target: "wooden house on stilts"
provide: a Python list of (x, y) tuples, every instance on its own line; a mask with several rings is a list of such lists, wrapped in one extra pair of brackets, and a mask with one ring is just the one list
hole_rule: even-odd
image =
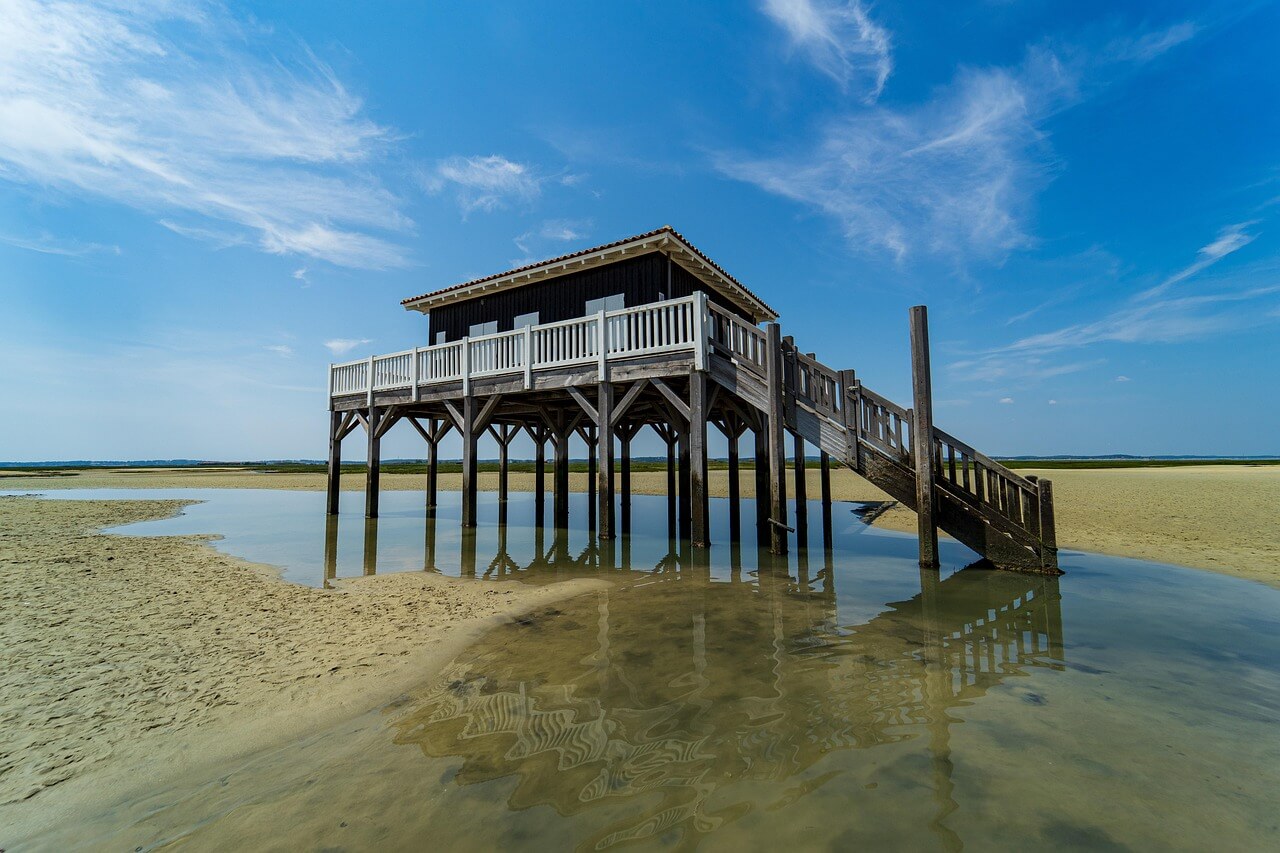
[[(603, 540), (630, 529), (630, 444), (639, 431), (650, 426), (668, 447), (668, 489), (682, 536), (698, 547), (709, 544), (707, 430), (712, 424), (729, 439), (730, 538), (742, 536), (738, 442), (749, 431), (754, 439), (757, 537), (775, 553), (786, 553), (788, 530), (806, 527), (806, 446), (819, 449), (824, 512), (829, 520), (831, 463), (850, 467), (919, 515), (921, 565), (936, 566), (939, 528), (1001, 567), (1057, 573), (1050, 481), (1019, 475), (933, 425), (926, 310), (922, 305), (910, 310), (914, 400), (906, 409), (864, 387), (852, 370), (832, 370), (782, 335), (775, 311), (667, 225), (654, 231), (407, 299), (403, 306), (429, 315), (429, 345), (329, 367), (331, 409), (328, 512), (337, 514), (342, 439), (362, 425), (368, 440), (366, 515), (377, 517), (380, 439), (394, 424), (406, 419), (428, 444), (428, 506), (435, 504), (440, 440), (455, 430), (462, 440), (462, 524), (476, 525), (478, 442), (490, 435), (498, 446), (500, 501), (506, 497), (509, 447), (522, 431), (532, 438), (536, 452), (535, 487), (542, 496), (550, 444), (554, 524), (568, 523), (569, 442), (575, 434), (587, 441), (595, 532)], [(794, 504), (788, 504), (787, 452), (793, 457)]]

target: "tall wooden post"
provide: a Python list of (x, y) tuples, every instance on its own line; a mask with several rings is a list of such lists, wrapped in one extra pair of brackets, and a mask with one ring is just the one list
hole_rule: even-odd
[(728, 441), (728, 485), (729, 507), (729, 534), (731, 543), (736, 546), (741, 538), (740, 485), (739, 439), (741, 433), (738, 427), (738, 423), (735, 419), (725, 423), (729, 428), (726, 434)]
[(478, 487), (477, 468), (477, 438), (475, 429), (476, 401), (472, 395), (463, 398), (462, 422), (459, 426), (462, 440), (462, 526), (467, 528), (476, 527), (477, 491)]
[(439, 444), (445, 433), (444, 422), (432, 417), (428, 422), (427, 440), (428, 446), (426, 492), (426, 509), (428, 517), (434, 517), (437, 507)]
[(597, 529), (599, 513), (597, 499), (598, 480), (597, 475), (597, 454), (598, 450), (597, 431), (595, 427), (587, 427), (583, 432), (588, 454), (587, 465), (588, 529)]
[(529, 431), (535, 444), (535, 523), (540, 528), (544, 526), (545, 514), (545, 503), (546, 433), (544, 427), (538, 426)]
[(327, 475), (327, 515), (338, 515), (339, 509), (341, 466), (341, 447), (342, 437), (341, 432), (344, 421), (343, 413), (331, 411), (330, 423), (329, 452)]
[(380, 438), (378, 431), (380, 420), (379, 410), (371, 407), (368, 411), (367, 426), (368, 449), (367, 455), (366, 498), (366, 518), (378, 518), (379, 479), (380, 473)]
[(710, 544), (709, 505), (707, 482), (708, 461), (707, 456), (707, 373), (696, 370), (690, 377), (690, 416), (689, 431), (691, 534), (691, 544), (695, 547), (705, 547)]
[(372, 576), (376, 574), (378, 528), (377, 517), (370, 517), (365, 521), (363, 551), (363, 575)]
[(824, 548), (830, 550), (833, 546), (832, 494), (830, 457), (827, 452), (822, 451), (820, 457), (820, 476), (823, 540)]
[(916, 505), (919, 539), (919, 561), (922, 568), (935, 568), (939, 567), (935, 504), (931, 376), (927, 311), (926, 306), (914, 306), (909, 310), (913, 389), (912, 448), (916, 480)]
[(667, 494), (668, 536), (672, 539), (677, 538), (677, 507), (678, 503), (677, 466), (677, 439), (675, 433), (677, 427), (673, 424), (666, 437), (667, 455)]
[(681, 540), (688, 540), (691, 534), (690, 525), (692, 514), (692, 508), (690, 478), (690, 428), (688, 424), (677, 424), (678, 489), (678, 523)]
[(1041, 569), (1058, 571), (1055, 516), (1054, 511), (1052, 481), (1039, 477), (1036, 481), (1038, 489), (1039, 522), (1041, 547)]
[(569, 447), (570, 431), (562, 425), (554, 431), (554, 448), (553, 511), (554, 526), (559, 529), (567, 528), (569, 513)]
[(805, 442), (803, 437), (798, 433), (794, 433), (794, 456), (793, 471), (795, 483), (795, 509), (797, 544), (799, 548), (806, 549), (808, 544), (807, 465)]
[(770, 550), (774, 555), (787, 554), (786, 524), (787, 516), (785, 472), (785, 396), (783, 355), (779, 324), (770, 322), (767, 327), (766, 348), (768, 392), (768, 419), (767, 424), (768, 442), (770, 502)]
[(757, 545), (761, 548), (768, 547), (771, 541), (772, 531), (770, 507), (770, 461), (767, 422), (764, 418), (760, 418), (753, 429), (754, 456), (755, 498), (757, 533)]
[(500, 504), (506, 504), (509, 499), (509, 457), (510, 427), (505, 424), (497, 425), (494, 434), (499, 446), (498, 499)]
[(636, 430), (628, 423), (620, 433), (620, 478), (622, 513), (621, 524), (623, 533), (629, 535), (631, 531), (632, 511), (631, 454), (631, 442)]
[(599, 539), (608, 540), (614, 536), (615, 511), (613, 470), (614, 466), (614, 432), (612, 421), (614, 406), (614, 389), (610, 382), (601, 382), (598, 387), (597, 400), (597, 412), (598, 416), (597, 433), (599, 468), (597, 473), (596, 494), (598, 503), (597, 514), (597, 534)]

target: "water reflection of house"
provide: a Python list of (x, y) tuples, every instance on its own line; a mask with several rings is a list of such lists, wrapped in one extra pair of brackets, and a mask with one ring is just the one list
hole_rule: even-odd
[(956, 807), (950, 792), (950, 711), (976, 701), (1001, 682), (1035, 667), (1062, 668), (1062, 625), (1056, 578), (967, 569), (940, 581), (936, 572), (921, 572), (921, 592), (859, 625), (841, 625), (830, 571), (817, 582), (791, 576), (785, 566), (761, 571), (750, 581), (714, 583), (685, 555), (672, 552), (669, 563), (680, 568), (655, 574), (662, 582), (613, 591), (504, 626), (457, 666), (453, 682), (430, 695), (400, 726), (398, 738), (433, 755), (463, 758), (457, 781), (465, 785), (513, 775), (518, 781), (509, 805), (518, 809), (547, 803), (564, 815), (585, 815), (597, 804), (626, 802), (634, 812), (625, 820), (594, 827), (586, 848), (657, 836), (674, 828), (692, 838), (712, 831), (737, 813), (708, 806), (712, 793), (745, 780), (778, 782), (795, 777), (832, 753), (927, 738), (937, 833), (948, 836), (943, 820)]

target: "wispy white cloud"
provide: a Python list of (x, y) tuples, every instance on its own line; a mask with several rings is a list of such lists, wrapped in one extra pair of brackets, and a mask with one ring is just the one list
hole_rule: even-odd
[(1255, 239), (1257, 235), (1248, 233), (1244, 230), (1257, 222), (1246, 222), (1228, 226), (1222, 229), (1216, 239), (1199, 249), (1195, 261), (1167, 278), (1158, 285), (1140, 294), (1140, 298), (1150, 299), (1162, 294), (1175, 285), (1206, 269), (1231, 254), (1245, 247)]
[(515, 202), (527, 203), (539, 197), (544, 178), (538, 175), (531, 166), (513, 161), (498, 155), (465, 157), (457, 156), (441, 160), (430, 170), (420, 174), (421, 183), (426, 190), (433, 193), (452, 191), (465, 215), (477, 210), (489, 212)]
[(1044, 129), (1047, 119), (1084, 99), (1117, 63), (1138, 64), (1192, 34), (1156, 32), (1144, 48), (1114, 46), (1097, 54), (1039, 46), (1029, 47), (1021, 64), (1012, 67), (960, 68), (952, 80), (921, 102), (899, 107), (872, 106), (849, 110), (808, 134), (815, 142), (787, 141), (784, 153), (773, 156), (734, 152), (713, 154), (713, 164), (723, 173), (814, 209), (838, 221), (853, 247), (873, 253), (886, 252), (900, 260), (915, 252), (1002, 260), (1009, 252), (1035, 244), (1029, 224), (1036, 196), (1057, 166)]
[(1000, 405), (1001, 404), (1009, 405), (1015, 402), (1013, 398), (1009, 397), (1004, 397), (999, 400)]
[(1104, 52), (1113, 60), (1143, 63), (1152, 61), (1175, 47), (1184, 43), (1196, 36), (1200, 28), (1196, 23), (1187, 21), (1175, 24), (1164, 29), (1141, 34), (1135, 37), (1120, 38), (1113, 41)]
[(323, 345), (330, 350), (335, 356), (344, 355), (357, 347), (367, 345), (372, 343), (371, 339), (339, 339), (326, 340)]
[(76, 257), (99, 253), (121, 254), (121, 250), (118, 246), (59, 239), (45, 232), (33, 237), (0, 233), (0, 242), (18, 248), (39, 253), (72, 257)]
[[(392, 140), (393, 133), (364, 116), (362, 102), (344, 87), (330, 68), (304, 47), (277, 44), (264, 29), (242, 25), (218, 6), (198, 0), (112, 4), (7, 0), (0, 7), (0, 166), (4, 179), (78, 195), (97, 197), (164, 216), (162, 222), (174, 232), (221, 243), (255, 243), (268, 251), (299, 254), (353, 267), (380, 268), (406, 264), (404, 249), (368, 231), (402, 232), (411, 225), (396, 198), (372, 175), (371, 164)], [(255, 57), (264, 47), (273, 53), (267, 60)]]
[(304, 287), (309, 285), (308, 268), (304, 267), (299, 268), (294, 270), (291, 275), (296, 280), (303, 282)]
[(294, 353), (293, 349), (287, 345), (279, 344), (281, 345), (269, 345), (264, 348), (271, 352), (273, 352), (283, 357), (292, 357)]
[(1114, 380), (1119, 383), (1130, 382), (1131, 380), (1129, 376), (1123, 375), (1118, 375)]
[(762, 0), (762, 11), (785, 31), (793, 49), (802, 52), (815, 67), (838, 82), (846, 90), (855, 79), (865, 82), (868, 102), (874, 102), (882, 92), (893, 67), (891, 37), (886, 29), (872, 21), (863, 4), (857, 0), (834, 2), (830, 0)]
[(527, 231), (514, 238), (513, 242), (525, 257), (512, 262), (512, 266), (520, 266), (534, 261), (535, 250), (539, 243), (560, 243), (581, 240), (587, 236), (592, 226), (591, 221), (581, 220), (549, 220), (542, 223), (538, 228)]

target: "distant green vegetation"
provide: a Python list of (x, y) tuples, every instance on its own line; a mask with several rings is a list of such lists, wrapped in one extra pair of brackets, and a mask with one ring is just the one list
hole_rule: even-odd
[(1105, 459), (1002, 459), (996, 458), (1011, 469), (1105, 469), (1128, 468), (1162, 468), (1213, 465), (1230, 466), (1259, 466), (1280, 464), (1280, 459), (1147, 459), (1127, 458)]

